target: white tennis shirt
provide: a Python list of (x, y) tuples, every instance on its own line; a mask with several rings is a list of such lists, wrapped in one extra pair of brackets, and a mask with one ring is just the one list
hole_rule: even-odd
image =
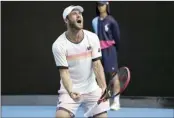
[[(84, 34), (84, 36), (83, 40), (79, 43), (73, 43), (66, 38), (65, 33), (65, 32), (59, 36), (53, 44), (52, 46), (52, 50), (57, 68), (65, 68), (69, 69), (70, 77), (70, 78), (72, 81), (73, 86), (73, 90), (74, 92), (78, 92), (82, 94), (94, 91), (95, 90), (99, 87), (97, 84), (95, 75), (93, 70), (92, 63), (94, 61), (98, 59), (102, 56), (101, 51), (99, 40), (98, 36), (96, 34), (86, 30), (83, 30)], [(59, 92), (66, 92), (61, 79), (60, 84), (61, 84)]]

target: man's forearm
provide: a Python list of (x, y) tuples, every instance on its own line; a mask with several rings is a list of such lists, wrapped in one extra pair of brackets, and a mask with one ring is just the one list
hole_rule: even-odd
[(96, 77), (98, 84), (100, 87), (101, 88), (106, 88), (106, 82), (104, 72), (103, 67), (99, 59), (97, 62), (92, 62), (94, 63), (93, 66)]
[(69, 79), (70, 75), (69, 77), (69, 72), (67, 70), (63, 70), (62, 73), (60, 70), (60, 76), (62, 80), (62, 82), (65, 88), (69, 94), (72, 92), (72, 82), (70, 78)]

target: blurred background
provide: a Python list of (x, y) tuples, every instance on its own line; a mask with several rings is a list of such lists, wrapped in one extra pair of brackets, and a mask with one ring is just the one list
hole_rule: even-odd
[[(40, 99), (44, 100), (44, 104), (51, 103), (56, 106), (57, 91), (61, 85), (59, 83), (60, 79), (59, 74), (55, 64), (52, 52), (52, 45), (56, 38), (66, 30), (62, 15), (64, 8), (70, 5), (80, 5), (84, 7), (84, 28), (88, 30), (92, 31), (92, 20), (95, 16), (95, 2), (89, 1), (84, 2), (76, 1), (66, 1), (44, 2), (7, 2), (1, 1), (1, 35), (2, 73), (1, 81), (2, 87), (1, 91), (2, 97), (2, 105), (15, 104), (22, 104), (22, 100), (25, 101), (23, 97), (27, 96), (29, 103), (23, 101), (23, 104), (36, 104), (40, 102)], [(173, 69), (174, 61), (174, 29), (173, 31), (174, 23), (174, 2), (166, 2), (162, 1), (154, 2), (150, 1), (146, 2), (133, 1), (129, 2), (121, 1), (120, 2), (112, 1), (110, 3), (111, 13), (118, 22), (120, 27), (121, 35), (121, 43), (119, 53), (119, 66), (128, 66), (131, 71), (131, 81), (129, 86), (126, 91), (122, 95), (123, 98), (131, 100), (153, 99), (157, 103), (162, 101), (163, 107), (167, 104), (172, 104), (174, 95), (174, 67)], [(125, 101), (125, 106), (129, 103)], [(52, 100), (49, 96), (53, 96)], [(33, 97), (33, 100), (28, 98)]]

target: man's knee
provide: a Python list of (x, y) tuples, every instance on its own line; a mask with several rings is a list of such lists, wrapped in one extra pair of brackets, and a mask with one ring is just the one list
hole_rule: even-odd
[(56, 114), (56, 118), (73, 118), (74, 116), (75, 115), (68, 110), (64, 108), (59, 107), (61, 108), (57, 109)]

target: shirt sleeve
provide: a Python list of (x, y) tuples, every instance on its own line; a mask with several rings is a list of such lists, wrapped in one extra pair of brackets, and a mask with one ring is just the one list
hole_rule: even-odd
[(92, 53), (92, 60), (95, 61), (99, 59), (101, 59), (102, 55), (101, 50), (99, 39), (97, 35), (95, 35), (93, 40)]
[(92, 25), (93, 31), (97, 34), (98, 34), (98, 30), (97, 32), (98, 28), (98, 17), (95, 17), (92, 21)]
[(66, 50), (62, 47), (64, 46), (57, 45), (53, 45), (52, 48), (53, 55), (55, 60), (56, 65), (58, 69), (67, 69), (68, 67), (68, 63), (66, 59)]

